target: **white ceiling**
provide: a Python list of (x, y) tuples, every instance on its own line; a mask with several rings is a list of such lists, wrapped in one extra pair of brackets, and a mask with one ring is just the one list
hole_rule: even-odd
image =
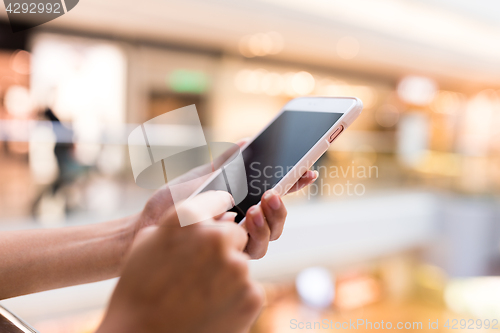
[[(238, 43), (243, 35), (274, 30), (282, 34), (285, 41), (285, 48), (280, 54), (269, 57), (285, 61), (373, 74), (396, 78), (409, 73), (433, 76), (444, 84), (452, 85), (457, 83), (475, 86), (486, 84), (498, 86), (500, 81), (500, 3), (496, 0), (481, 0), (472, 2), (467, 0), (278, 0), (146, 0), (139, 1), (122, 0), (82, 0), (73, 11), (44, 26), (55, 28), (66, 28), (136, 39), (144, 39), (209, 49), (238, 54)], [(360, 43), (360, 52), (353, 60), (344, 60), (337, 55), (336, 48), (338, 40), (345, 36), (354, 36)]]

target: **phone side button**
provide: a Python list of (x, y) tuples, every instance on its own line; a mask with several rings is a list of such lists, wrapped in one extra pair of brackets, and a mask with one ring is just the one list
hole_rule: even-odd
[(338, 127), (330, 137), (329, 140), (330, 143), (334, 141), (337, 136), (342, 132), (344, 128), (342, 124), (340, 127)]

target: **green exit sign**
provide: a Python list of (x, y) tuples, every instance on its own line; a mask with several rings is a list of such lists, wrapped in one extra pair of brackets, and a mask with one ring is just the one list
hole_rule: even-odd
[(167, 78), (167, 83), (170, 88), (176, 92), (185, 93), (201, 94), (205, 92), (208, 88), (208, 77), (206, 73), (199, 71), (180, 69), (172, 71)]

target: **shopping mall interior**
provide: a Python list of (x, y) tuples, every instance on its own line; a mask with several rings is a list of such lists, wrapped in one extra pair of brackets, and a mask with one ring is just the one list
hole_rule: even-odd
[[(280, 333), (297, 331), (292, 325), (330, 319), (334, 324), (354, 320), (422, 323), (424, 331), (431, 322), (440, 321), (439, 332), (472, 324), (477, 331), (494, 329), (500, 317), (500, 254), (500, 3), (493, 0), (401, 0), (307, 0), (171, 0), (167, 1), (85, 0), (56, 20), (13, 34), (2, 6), (0, 20), (0, 230), (59, 227), (100, 222), (139, 212), (152, 192), (135, 185), (127, 148), (127, 137), (131, 130), (149, 119), (184, 106), (195, 104), (206, 133), (215, 141), (235, 142), (258, 133), (290, 99), (303, 96), (356, 96), (365, 104), (361, 115), (313, 167), (320, 174), (315, 184), (284, 198), (289, 210), (283, 237), (272, 243), (265, 258), (250, 262), (251, 273), (266, 289), (266, 305), (250, 332)], [(23, 296), (0, 302), (43, 333), (88, 333), (97, 328), (117, 279)], [(54, 118), (63, 130), (55, 131)], [(325, 331), (314, 326), (309, 332)]]

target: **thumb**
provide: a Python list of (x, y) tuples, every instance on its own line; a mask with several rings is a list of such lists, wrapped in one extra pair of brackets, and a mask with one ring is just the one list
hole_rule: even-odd
[(175, 208), (177, 213), (177, 221), (181, 226), (185, 226), (199, 222), (211, 219), (225, 212), (234, 206), (234, 200), (231, 194), (225, 191), (207, 191), (196, 196), (175, 204)]

